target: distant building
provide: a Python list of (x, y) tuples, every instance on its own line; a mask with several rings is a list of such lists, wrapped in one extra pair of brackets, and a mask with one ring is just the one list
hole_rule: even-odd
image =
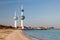
[(49, 27), (46, 29), (54, 29), (54, 27)]

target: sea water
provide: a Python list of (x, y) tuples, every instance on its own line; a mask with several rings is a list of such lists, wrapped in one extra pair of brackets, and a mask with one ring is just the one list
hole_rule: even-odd
[(60, 40), (60, 30), (24, 30), (24, 32), (25, 34), (30, 36), (32, 39), (30, 40)]

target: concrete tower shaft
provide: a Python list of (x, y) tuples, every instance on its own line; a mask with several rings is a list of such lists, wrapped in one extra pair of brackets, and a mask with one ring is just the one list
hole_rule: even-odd
[(17, 23), (18, 17), (16, 16), (16, 12), (15, 10), (14, 19), (14, 27), (17, 28)]

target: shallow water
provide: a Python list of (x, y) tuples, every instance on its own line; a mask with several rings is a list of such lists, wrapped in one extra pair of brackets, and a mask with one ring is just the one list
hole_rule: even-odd
[(60, 30), (24, 30), (24, 33), (28, 35), (33, 39), (31, 40), (60, 40)]

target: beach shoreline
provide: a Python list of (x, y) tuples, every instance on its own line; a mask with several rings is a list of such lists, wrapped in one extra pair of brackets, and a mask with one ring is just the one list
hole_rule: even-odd
[(32, 40), (24, 34), (22, 30), (14, 29), (0, 29), (1, 30), (0, 33), (0, 40)]

